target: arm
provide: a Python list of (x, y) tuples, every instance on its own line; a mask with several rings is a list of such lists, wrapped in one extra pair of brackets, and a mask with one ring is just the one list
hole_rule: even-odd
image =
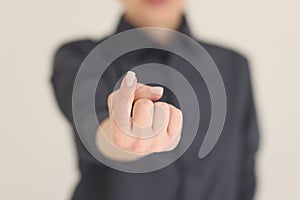
[[(182, 126), (181, 111), (174, 107), (165, 103), (153, 103), (152, 101), (158, 100), (162, 95), (162, 88), (152, 87), (138, 84), (135, 77), (133, 86), (129, 88), (123, 83), (119, 91), (111, 93), (110, 97), (115, 96), (114, 100), (109, 104), (109, 112), (107, 109), (107, 104), (96, 102), (97, 110), (101, 124), (95, 135), (95, 142), (100, 152), (105, 156), (113, 160), (126, 161), (135, 160), (151, 153), (170, 150), (174, 149), (179, 142), (179, 136), (174, 139), (173, 135), (180, 135), (182, 129), (178, 125)], [(62, 112), (70, 122), (75, 131), (75, 126), (73, 121), (72, 108), (72, 91), (77, 72), (81, 63), (87, 54), (78, 50), (83, 48), (63, 46), (56, 53), (54, 61), (54, 68), (52, 78), (52, 82), (58, 103)], [(124, 132), (124, 125), (136, 128), (136, 126), (132, 126), (131, 122), (127, 124), (118, 125), (114, 122), (122, 120), (120, 117), (131, 120), (130, 114), (128, 114), (128, 110), (133, 110), (133, 121), (142, 121), (137, 118), (144, 118), (143, 113), (147, 113), (152, 106), (154, 114), (160, 110), (160, 107), (166, 107), (166, 116), (175, 116), (167, 120), (162, 118), (158, 120), (158, 117), (151, 116), (151, 122), (163, 121), (172, 122), (165, 124), (164, 129), (158, 136), (166, 136), (164, 137), (154, 137), (150, 139), (138, 139), (130, 137)], [(76, 140), (80, 151), (79, 156), (94, 160), (86, 150), (82, 143), (75, 133)], [(156, 144), (156, 147), (147, 148), (143, 150), (138, 150), (137, 143), (142, 144), (139, 148), (143, 148), (148, 144)], [(138, 130), (126, 130), (132, 132), (142, 132), (146, 130), (141, 128)], [(115, 118), (120, 118), (114, 121), (111, 115), (113, 109), (115, 112)], [(173, 124), (177, 125), (177, 130), (170, 131)], [(129, 144), (132, 144), (133, 149), (123, 147)], [(143, 102), (147, 102), (148, 107), (142, 106)], [(163, 147), (158, 141), (169, 146)], [(102, 94), (101, 98), (105, 98), (105, 94)], [(168, 145), (170, 141), (175, 141), (170, 145)], [(170, 132), (174, 133), (171, 138)], [(134, 99), (130, 99), (133, 95)], [(148, 132), (149, 127), (146, 128)], [(135, 105), (133, 108), (133, 102)]]
[(248, 64), (246, 60), (244, 60), (244, 66), (246, 79), (246, 83), (245, 92), (246, 90), (245, 102), (243, 112), (242, 127), (241, 125), (242, 142), (241, 147), (242, 145), (241, 167), (240, 176), (240, 184), (239, 188), (238, 199), (245, 200), (252, 200), (254, 197), (256, 183), (255, 170), (255, 159), (259, 141), (259, 134), (257, 120), (254, 103), (252, 92), (251, 84), (250, 75)]

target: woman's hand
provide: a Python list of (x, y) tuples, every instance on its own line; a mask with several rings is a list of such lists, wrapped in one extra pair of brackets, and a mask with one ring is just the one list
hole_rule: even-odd
[(109, 114), (109, 118), (103, 121), (97, 134), (97, 143), (100, 151), (106, 156), (112, 159), (121, 160), (134, 160), (152, 153), (157, 152), (171, 151), (177, 146), (180, 140), (182, 125), (182, 112), (172, 105), (162, 102), (152, 102), (161, 98), (163, 93), (163, 87), (152, 87), (137, 83), (137, 80), (134, 72), (129, 71), (121, 83), (120, 89), (110, 94), (108, 100)]

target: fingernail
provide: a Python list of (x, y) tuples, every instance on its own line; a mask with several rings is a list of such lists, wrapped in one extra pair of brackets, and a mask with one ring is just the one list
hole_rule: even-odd
[(162, 95), (163, 93), (163, 87), (151, 87), (150, 90), (151, 93), (155, 95)]
[(134, 83), (135, 79), (135, 72), (131, 71), (128, 71), (125, 78), (125, 82), (127, 87), (131, 87)]

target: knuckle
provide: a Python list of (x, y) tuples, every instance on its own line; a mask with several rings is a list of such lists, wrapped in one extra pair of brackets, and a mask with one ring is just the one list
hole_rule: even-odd
[(158, 105), (164, 107), (168, 107), (170, 105), (168, 103), (164, 102), (156, 102), (155, 105)]
[[(134, 104), (133, 107), (136, 111), (140, 110), (142, 112), (145, 110), (147, 110), (153, 107), (153, 102), (151, 100), (147, 99), (141, 99), (137, 100)], [(139, 110), (136, 110), (137, 109)]]
[(147, 99), (140, 99), (136, 101), (135, 104), (135, 105), (144, 106), (152, 106), (153, 104), (153, 102), (151, 100)]
[(165, 102), (157, 102), (156, 101), (155, 106), (160, 106), (158, 107), (164, 108), (162, 109), (166, 112), (169, 112), (169, 104)]
[(173, 115), (176, 117), (181, 118), (182, 116), (182, 111), (176, 108), (176, 110), (175, 108), (172, 114)]

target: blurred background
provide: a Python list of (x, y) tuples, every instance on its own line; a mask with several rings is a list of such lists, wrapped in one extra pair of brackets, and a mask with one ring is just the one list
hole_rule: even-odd
[[(49, 81), (53, 54), (57, 47), (63, 42), (87, 37), (97, 39), (111, 33), (114, 29), (121, 13), (121, 2), (117, 0), (29, 0), (25, 1), (11, 0), (0, 0), (0, 41), (1, 75), (0, 84), (1, 98), (0, 131), (1, 135), (0, 144), (0, 199), (37, 199), (52, 200), (69, 199), (78, 178), (77, 163), (71, 130), (67, 122), (60, 113), (54, 100)], [(300, 133), (299, 129), (300, 117), (300, 64), (299, 60), (300, 54), (300, 0), (258, 0), (246, 1), (234, 0), (216, 1), (188, 0), (187, 8), (188, 18), (193, 33), (199, 38), (237, 50), (246, 55), (251, 62), (252, 78), (260, 123), (261, 135), (261, 144), (258, 156), (257, 170), (258, 183), (256, 196), (258, 200), (264, 200), (268, 199), (277, 200), (285, 199), (292, 200), (300, 199), (299, 181), (300, 177)]]

